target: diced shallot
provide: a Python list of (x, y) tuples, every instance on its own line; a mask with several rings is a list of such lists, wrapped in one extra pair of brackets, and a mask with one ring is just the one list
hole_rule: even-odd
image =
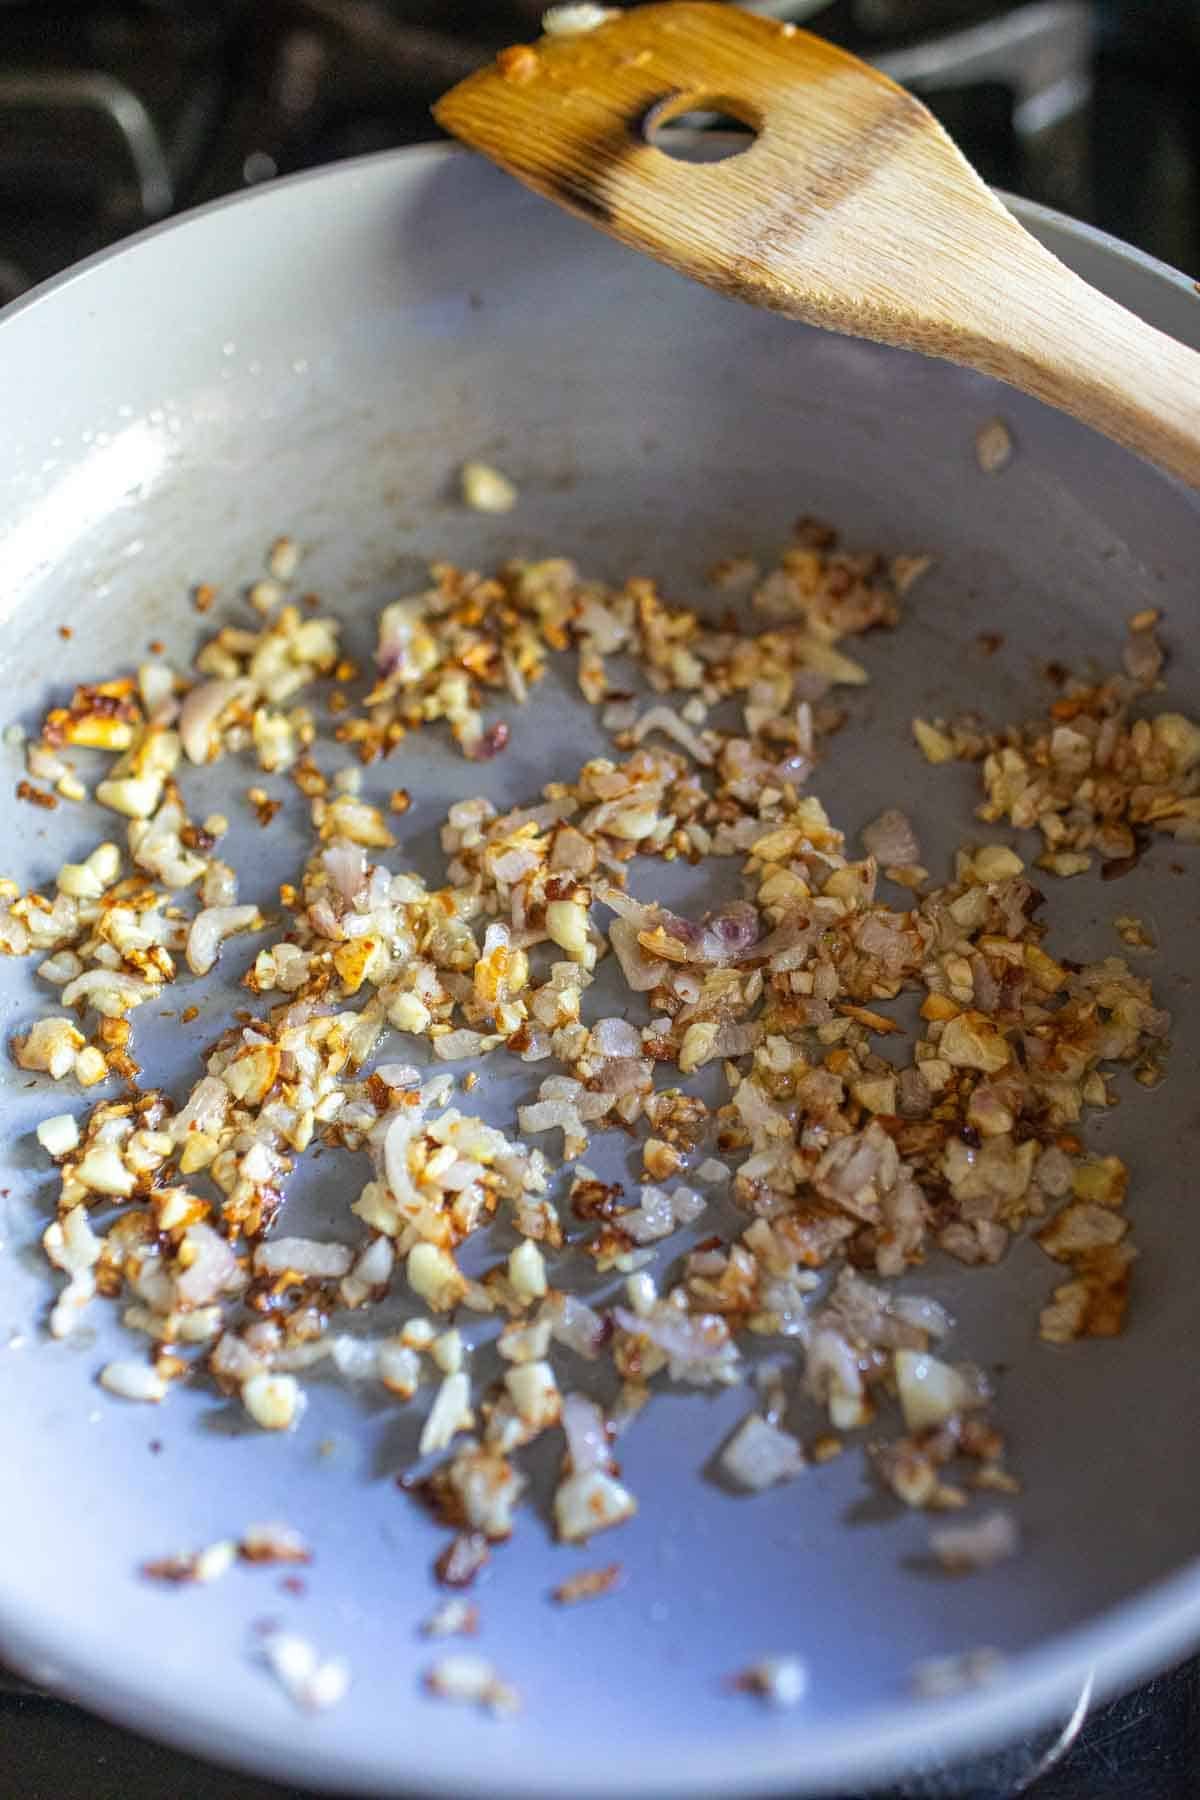
[(884, 867), (920, 864), (921, 859), (920, 847), (911, 823), (905, 814), (896, 808), (887, 808), (861, 831), (862, 842), (869, 853)]
[(561, 1423), (567, 1442), (567, 1452), (573, 1473), (582, 1474), (594, 1469), (607, 1468), (610, 1458), (609, 1440), (603, 1413), (596, 1404), (576, 1392), (563, 1397), (561, 1411)]
[(957, 1573), (985, 1570), (1015, 1555), (1019, 1545), (1019, 1536), (1015, 1522), (1010, 1515), (996, 1510), (974, 1523), (936, 1527), (930, 1534), (930, 1549), (946, 1571)]
[(347, 1274), (352, 1264), (352, 1252), (344, 1245), (296, 1237), (271, 1238), (258, 1246), (254, 1255), (254, 1266), (257, 1273), (275, 1276), (290, 1270), (302, 1276), (323, 1279), (337, 1278)]
[(210, 680), (192, 688), (182, 703), (178, 725), (180, 742), (185, 754), (192, 763), (201, 764), (211, 760), (217, 746), (217, 734), (222, 715), (237, 704), (251, 700), (254, 694), (254, 683), (244, 678)]
[(721, 1465), (729, 1476), (749, 1491), (758, 1492), (778, 1482), (792, 1478), (803, 1470), (805, 1463), (802, 1448), (793, 1436), (770, 1423), (758, 1413), (751, 1413), (736, 1430), (721, 1453)]
[(190, 927), (187, 940), (186, 956), (189, 967), (194, 974), (207, 974), (216, 963), (221, 943), (233, 934), (261, 929), (263, 921), (256, 905), (244, 905), (209, 907), (197, 914)]

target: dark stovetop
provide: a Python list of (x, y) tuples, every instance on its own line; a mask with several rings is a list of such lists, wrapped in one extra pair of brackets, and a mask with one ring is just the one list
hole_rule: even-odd
[[(1101, 1710), (1088, 1719), (1054, 1767), (1025, 1786), (1032, 1759), (1045, 1757), (1045, 1740), (1027, 1755), (1019, 1751), (921, 1780), (896, 1791), (893, 1800), (1011, 1800), (1020, 1793), (1030, 1800), (1192, 1800), (1200, 1791), (1200, 1664), (1197, 1660)], [(30, 1692), (0, 1689), (0, 1769), (6, 1760), (3, 1748), (20, 1749), (2, 1790), (16, 1800), (200, 1800), (300, 1800), (294, 1790), (209, 1766), (102, 1722), (67, 1704)]]

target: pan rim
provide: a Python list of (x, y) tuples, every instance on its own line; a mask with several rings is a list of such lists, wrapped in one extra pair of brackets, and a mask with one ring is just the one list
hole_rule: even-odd
[[(370, 152), (272, 179), (265, 183), (206, 201), (143, 227), (41, 281), (0, 308), (0, 326), (9, 322), (112, 261), (186, 225), (253, 202), (261, 207), (272, 195), (290, 194), (299, 188), (377, 171), (402, 160), (408, 166), (425, 160), (432, 164), (474, 155), (459, 143), (441, 141)], [(1200, 302), (1200, 286), (1185, 274), (1147, 252), (1090, 223), (1074, 219), (1059, 210), (996, 187), (995, 194), (1035, 236), (1048, 233), (1086, 244), (1110, 255)], [(1200, 316), (1196, 335), (1200, 342)]]

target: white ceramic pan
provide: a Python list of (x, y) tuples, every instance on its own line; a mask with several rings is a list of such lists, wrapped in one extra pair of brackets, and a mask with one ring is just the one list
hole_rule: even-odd
[[(1200, 1258), (1196, 852), (1156, 845), (1123, 884), (1056, 883), (1048, 904), (1062, 950), (1081, 957), (1115, 950), (1115, 911), (1151, 920), (1162, 945), (1152, 972), (1177, 1021), (1168, 1082), (1151, 1094), (1134, 1088), (1091, 1137), (1129, 1160), (1140, 1258), (1127, 1336), (1053, 1352), (1035, 1338), (1048, 1267), (1031, 1245), (982, 1275), (934, 1262), (918, 1281), (960, 1315), (962, 1350), (998, 1369), (999, 1406), (1022, 1478), (1020, 1559), (957, 1583), (929, 1572), (925, 1520), (884, 1503), (856, 1453), (754, 1500), (733, 1498), (704, 1473), (745, 1396), (662, 1398), (622, 1440), (623, 1464), (643, 1508), (621, 1539), (583, 1553), (553, 1546), (540, 1500), (479, 1591), (485, 1651), (526, 1696), (516, 1721), (436, 1707), (419, 1690), (438, 1530), (394, 1486), (416, 1440), (417, 1413), (314, 1382), (310, 1412), (290, 1437), (260, 1435), (201, 1383), (156, 1410), (113, 1402), (93, 1382), (119, 1332), (105, 1324), (64, 1345), (45, 1339), (46, 1271), (30, 1252), (52, 1192), (30, 1131), (64, 1099), (11, 1070), (5, 1075), (0, 1282), (0, 1654), (49, 1687), (203, 1754), (346, 1792), (534, 1795), (841, 1792), (1005, 1739), (1162, 1666), (1200, 1638), (1200, 1363), (1196, 1298)], [(802, 511), (835, 521), (855, 544), (937, 552), (902, 631), (867, 642), (872, 681), (818, 786), (853, 829), (902, 796), (937, 867), (971, 827), (972, 771), (927, 772), (910, 743), (909, 718), (971, 705), (1013, 718), (1034, 704), (1039, 658), (1116, 660), (1126, 616), (1149, 603), (1166, 612), (1171, 700), (1200, 708), (1200, 508), (1196, 498), (1071, 422), (953, 367), (819, 334), (728, 303), (605, 241), (462, 153), (417, 150), (333, 168), (207, 209), (83, 266), (11, 308), (0, 323), (0, 651), (5, 719), (34, 723), (47, 697), (141, 654), (152, 638), (185, 660), (199, 630), (185, 593), (200, 578), (236, 591), (280, 531), (305, 545), (302, 581), (347, 619), (350, 645), (368, 654), (374, 613), (438, 554), (474, 563), (559, 550), (605, 576), (641, 569), (692, 595), (717, 556), (777, 549)], [(403, 781), (415, 795), (401, 856), (427, 867), (447, 800), (475, 788), (518, 801), (604, 744), (562, 677), (515, 723), (510, 751), (481, 771), (428, 733), (369, 776), (369, 794)], [(178, 1592), (138, 1580), (139, 1562), (283, 1515), (318, 1546), (304, 1597), (249, 1572)], [(1188, 283), (1115, 243), (1033, 208), (1020, 217), (1075, 269), (1165, 329), (1200, 346), (1200, 301)], [(257, 1622), (284, 1621), (354, 1669), (345, 1704), (319, 1719), (300, 1716), (254, 1662)], [(3, 872), (42, 882), (99, 835), (94, 812), (42, 814), (7, 802)], [(264, 834), (232, 800), (251, 775), (223, 765), (204, 779), (238, 821), (231, 859), (249, 872), (243, 897), (269, 899), (303, 842), (284, 818)], [(944, 1703), (910, 1697), (913, 1662), (984, 1643), (1009, 1654), (998, 1684)], [(795, 1650), (810, 1664), (805, 1704), (776, 1714), (723, 1686), (727, 1674), (765, 1652)], [(138, 1019), (147, 1066), (179, 1074), (213, 1036), (229, 986), (190, 1024)], [(453, 477), (464, 457), (483, 455), (520, 482), (520, 507), (500, 522), (461, 510)], [(621, 1595), (570, 1611), (549, 1605), (551, 1583), (612, 1553), (629, 1573)], [(318, 1162), (294, 1205), (337, 1222), (360, 1171)], [(1017, 449), (1003, 475), (983, 476), (972, 453), (976, 429), (1001, 412)], [(0, 966), (5, 1036), (36, 1007), (28, 965)], [(486, 1073), (476, 1096), (500, 1117), (529, 1082)], [(986, 662), (971, 646), (989, 628), (1006, 640)]]

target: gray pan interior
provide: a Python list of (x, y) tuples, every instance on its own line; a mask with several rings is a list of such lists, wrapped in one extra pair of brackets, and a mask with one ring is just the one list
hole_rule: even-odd
[[(1200, 1359), (1196, 1354), (1198, 1020), (1192, 994), (1198, 855), (1163, 844), (1121, 885), (1055, 884), (1049, 900), (1059, 948), (1080, 957), (1118, 949), (1111, 916), (1137, 912), (1162, 939), (1152, 972), (1178, 1019), (1169, 1081), (1152, 1094), (1133, 1087), (1091, 1137), (1129, 1160), (1140, 1261), (1128, 1336), (1055, 1352), (1035, 1342), (1034, 1319), (1054, 1272), (1032, 1246), (980, 1275), (934, 1262), (916, 1280), (960, 1315), (955, 1348), (992, 1366), (1026, 1492), (1016, 1505), (1027, 1543), (1020, 1561), (964, 1582), (935, 1576), (923, 1556), (927, 1525), (877, 1497), (856, 1453), (758, 1499), (733, 1498), (705, 1470), (746, 1396), (662, 1397), (627, 1434), (621, 1454), (643, 1509), (631, 1528), (580, 1553), (551, 1544), (540, 1499), (480, 1587), (484, 1649), (527, 1696), (515, 1723), (437, 1708), (418, 1689), (429, 1651), (414, 1629), (436, 1597), (428, 1567), (442, 1537), (395, 1488), (421, 1413), (313, 1381), (310, 1411), (292, 1437), (257, 1435), (210, 1391), (177, 1392), (161, 1410), (113, 1402), (91, 1379), (122, 1335), (103, 1323), (64, 1346), (43, 1338), (47, 1279), (30, 1248), (52, 1194), (31, 1127), (76, 1097), (5, 1072), (0, 1283), (0, 1406), (7, 1441), (0, 1483), (0, 1654), (105, 1712), (216, 1757), (343, 1789), (536, 1794), (815, 1791), (861, 1787), (907, 1762), (997, 1740), (1072, 1704), (1090, 1675), (1111, 1689), (1200, 1638)], [(1172, 702), (1200, 707), (1196, 590), (1200, 521), (1196, 499), (1065, 419), (953, 368), (816, 333), (730, 304), (618, 248), (464, 155), (422, 150), (338, 167), (199, 214), (78, 271), (10, 312), (0, 330), (0, 618), (5, 717), (32, 723), (48, 696), (133, 658), (155, 636), (185, 657), (198, 636), (188, 583), (218, 582), (227, 615), (278, 531), (306, 545), (302, 584), (323, 594), (363, 649), (377, 604), (410, 590), (424, 560), (564, 551), (603, 575), (640, 569), (699, 599), (706, 565), (733, 550), (769, 555), (801, 511), (835, 520), (855, 544), (938, 552), (901, 632), (865, 644), (873, 679), (815, 784), (848, 829), (901, 800), (938, 866), (971, 827), (971, 772), (926, 770), (910, 743), (910, 715), (976, 706), (1012, 718), (1037, 702), (1039, 658), (1115, 660), (1126, 615), (1149, 603), (1166, 609)], [(417, 797), (395, 860), (426, 868), (447, 801), (477, 788), (518, 801), (603, 746), (562, 674), (515, 723), (511, 751), (480, 772), (429, 733), (367, 778), (374, 797), (403, 780)], [(135, 1578), (140, 1560), (282, 1514), (318, 1544), (307, 1595), (287, 1597), (269, 1572), (234, 1573), (208, 1590), (166, 1591)], [(1081, 271), (1170, 331), (1200, 342), (1200, 313), (1189, 284), (1053, 216), (1025, 210), (1032, 227)], [(281, 1619), (354, 1665), (349, 1699), (327, 1717), (301, 1718), (254, 1663), (255, 1625)], [(40, 883), (99, 835), (96, 811), (42, 814), (9, 802), (3, 870)], [(204, 779), (235, 819), (245, 897), (269, 899), (303, 842), (294, 820), (262, 834), (235, 797), (252, 774), (226, 765)], [(913, 1661), (986, 1643), (1012, 1654), (997, 1688), (933, 1706), (907, 1697)], [(811, 1694), (798, 1710), (775, 1715), (721, 1686), (727, 1673), (764, 1652), (793, 1650), (811, 1663)], [(181, 1081), (230, 1002), (229, 979), (202, 992), (195, 1024), (138, 1019), (148, 1066)], [(466, 455), (490, 456), (521, 482), (520, 507), (498, 523), (456, 505), (453, 472)], [(341, 1231), (362, 1169), (328, 1156), (298, 1184), (296, 1212)], [(553, 1581), (612, 1556), (629, 1571), (623, 1595), (567, 1612), (547, 1602)], [(984, 477), (972, 456), (975, 429), (998, 411), (1011, 423), (1018, 453), (1003, 474)], [(37, 1005), (28, 964), (0, 968), (0, 1024), (6, 1037)], [(502, 1117), (533, 1075), (486, 1076), (475, 1097)], [(990, 661), (972, 648), (985, 627), (1006, 637)], [(7, 792), (19, 776), (18, 752), (3, 750)]]

